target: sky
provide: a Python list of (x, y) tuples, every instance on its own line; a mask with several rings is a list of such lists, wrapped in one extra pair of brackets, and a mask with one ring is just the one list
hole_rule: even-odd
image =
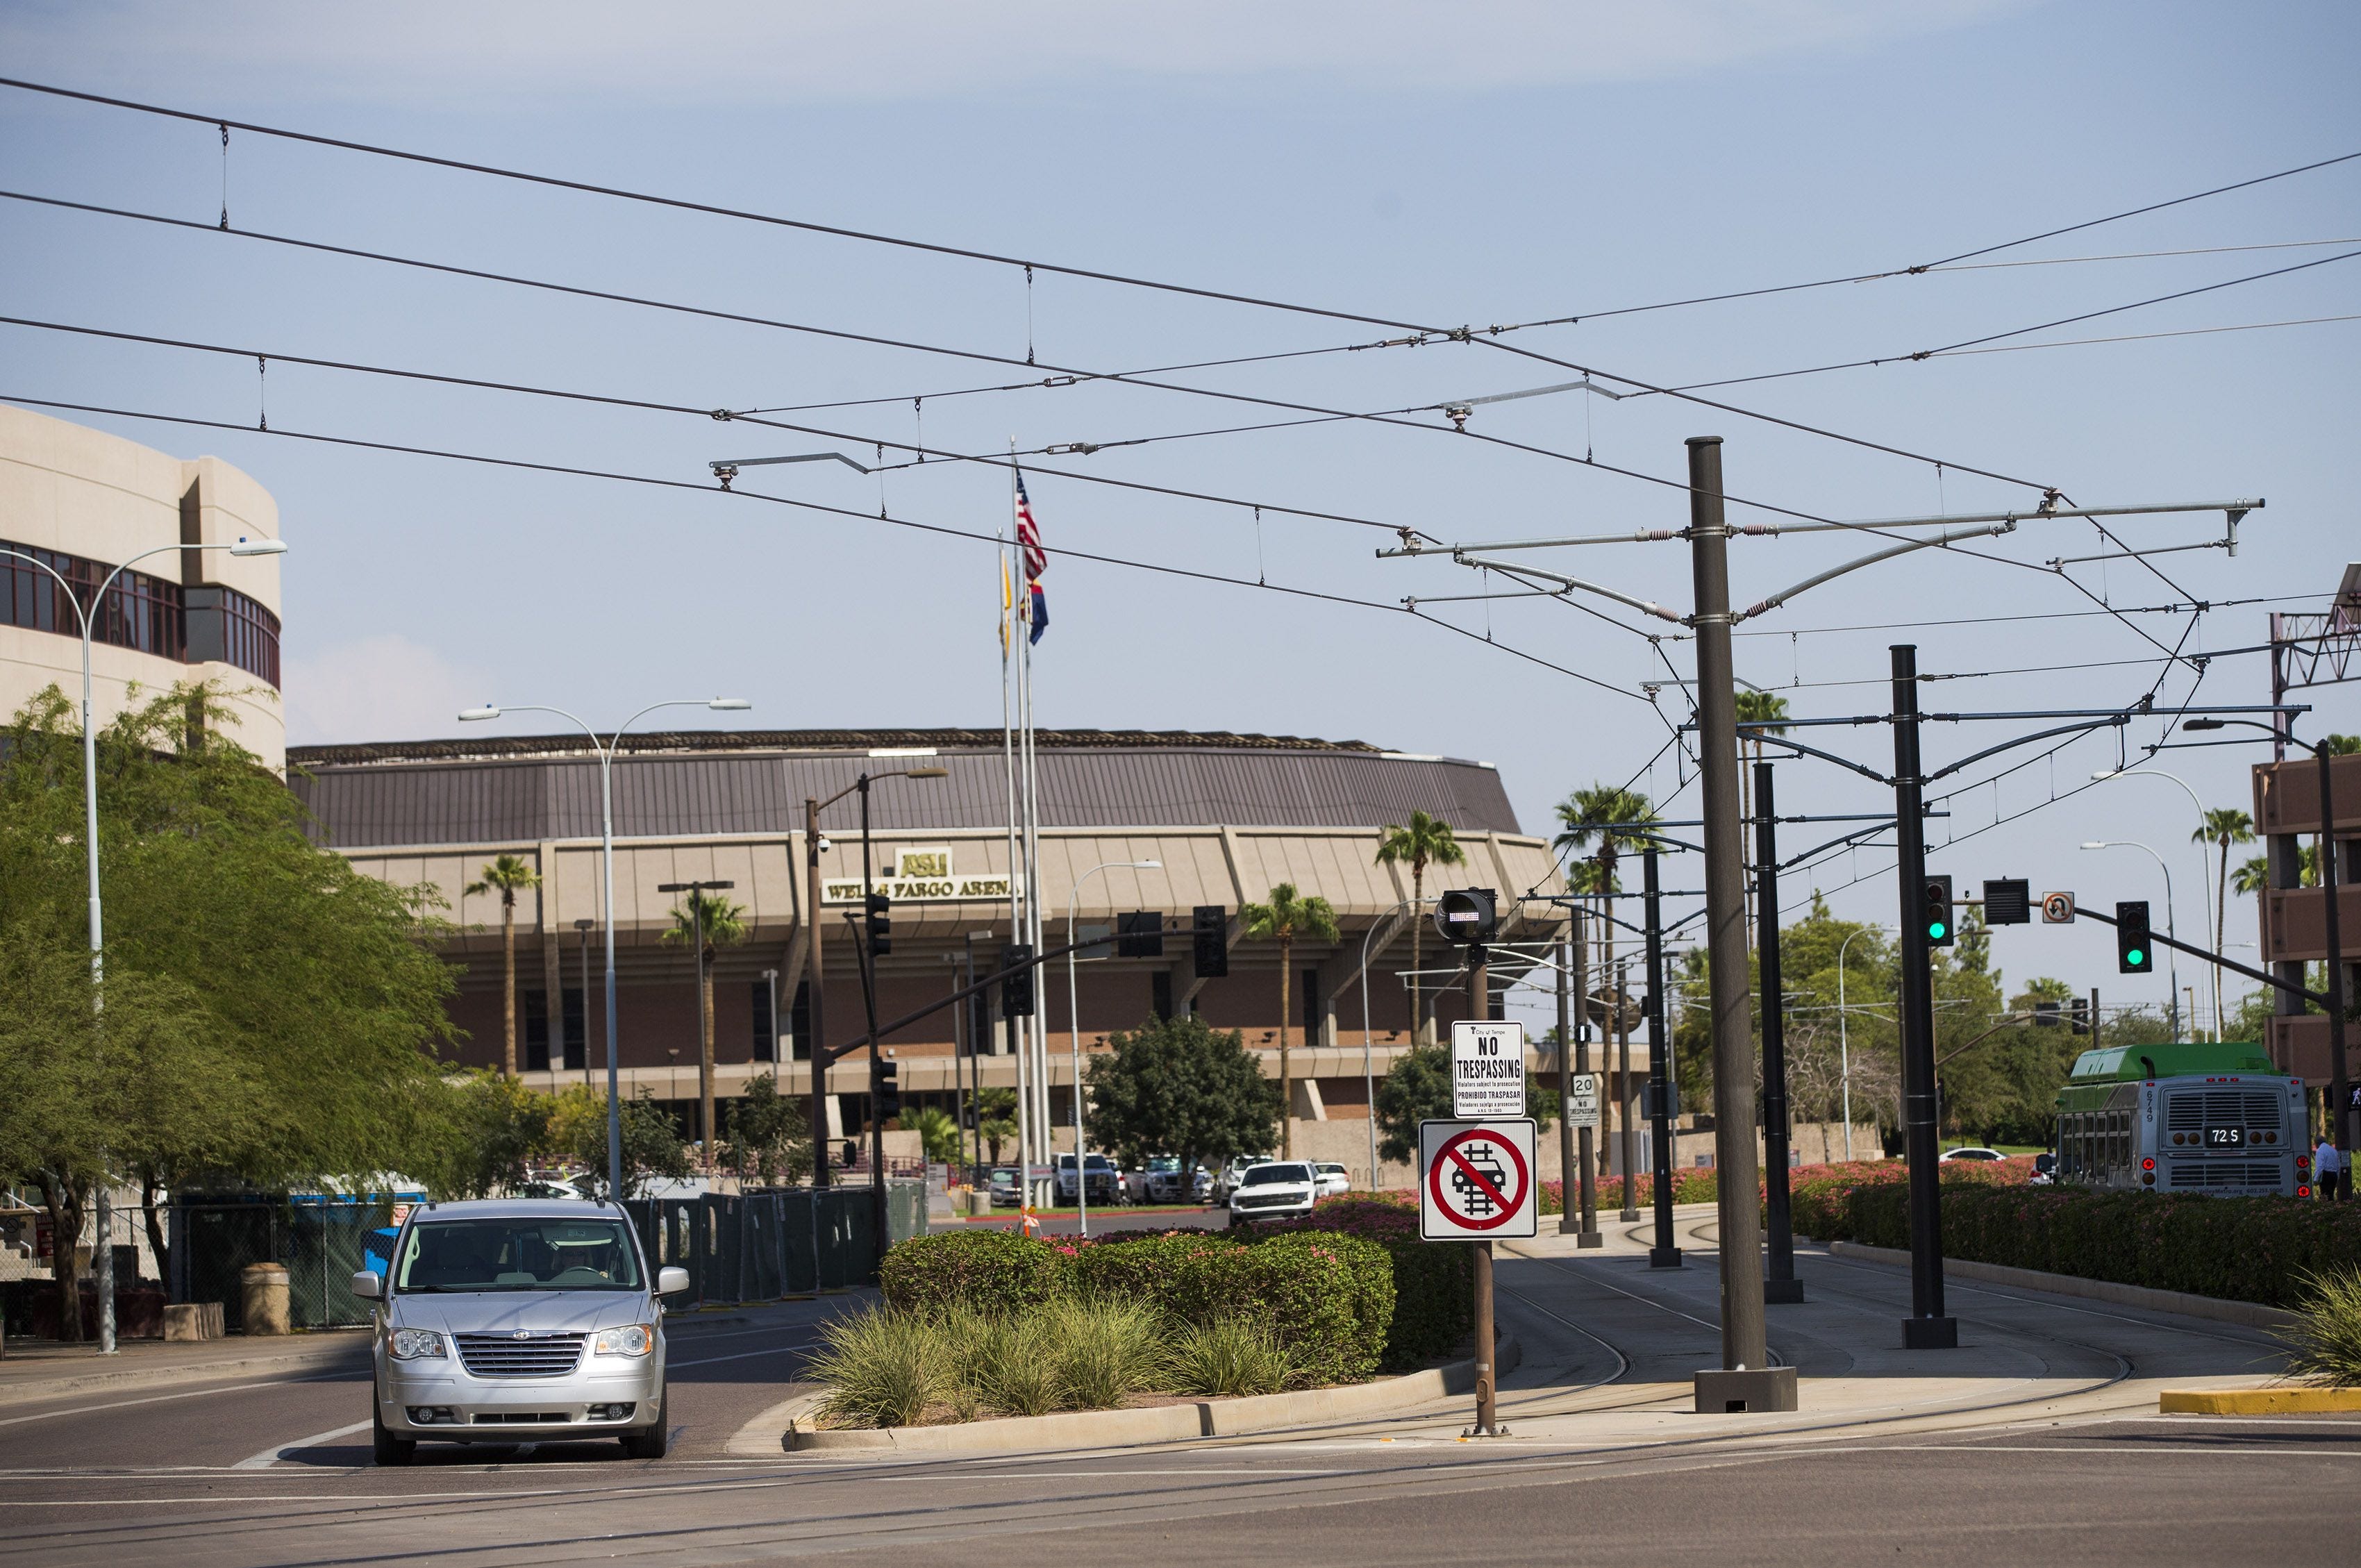
[[(1027, 459), (1052, 616), (1035, 669), (1043, 725), (1304, 734), (1496, 762), (1528, 831), (1576, 786), (1630, 781), (1681, 818), (1698, 793), (1674, 740), (1694, 659), (1684, 630), (1588, 593), (1541, 598), (1447, 556), (1379, 559), (1405, 528), (1444, 543), (1623, 533), (1686, 524), (1685, 438), (1720, 435), (1733, 523), (2026, 511), (2050, 488), (2083, 507), (2262, 499), (2224, 550), (2221, 510), (2023, 525), (1836, 577), (1740, 628), (1738, 674), (1816, 718), (1883, 712), (1891, 643), (1915, 644), (1928, 710), (1976, 713), (2268, 701), (2268, 614), (2317, 612), (2356, 557), (2355, 378), (2361, 251), (2361, 159), (2016, 246), (2064, 227), (2361, 150), (2361, 16), (2347, 5), (1690, 0), (1663, 4), (869, 5), (178, 5), (0, 3), (0, 53), (21, 80), (1041, 264), (1034, 269), (522, 183), (0, 88), (0, 187), (185, 221), (184, 227), (0, 200), (7, 316), (211, 345), (222, 354), (0, 325), (0, 395), (126, 411), (63, 413), (181, 455), (222, 455), (278, 497), (285, 532), (285, 694), (293, 743), (448, 735), (463, 705), (555, 703), (607, 723), (654, 699), (723, 692), (752, 699), (747, 728), (992, 726), (1000, 713), (994, 535), (1010, 515), (1005, 470), (956, 457), (1091, 446)], [(2164, 905), (2162, 874), (2143, 843), (2168, 864), (2183, 938), (2207, 919), (2195, 803), (2169, 779), (2090, 777), (2143, 757), (2214, 806), (2250, 806), (2247, 747), (2145, 751), (2179, 737), (2164, 716), (1978, 763), (1944, 786), (1930, 869)], [(1674, 540), (1516, 552), (1517, 559), (1685, 612), (1694, 598), (1686, 544)], [(2000, 931), (2001, 968), (2160, 1006), (2167, 980), (2117, 976), (2103, 927)], [(1747, 605), (1885, 543), (1819, 532), (1734, 540), (1732, 597)], [(1784, 894), (1890, 924), (1891, 855), (1868, 849), (1787, 872)], [(1823, 762), (1779, 765), (1782, 813), (1890, 810), (1890, 792)], [(257, 232), (727, 313), (720, 319), (263, 242)], [(664, 412), (299, 365), (297, 356), (669, 405)], [(1930, 725), (1935, 766), (2048, 725), (2028, 718)], [(2298, 732), (2361, 731), (2361, 686), (2318, 689)], [(331, 436), (666, 481), (653, 486), (297, 438)], [(855, 460), (749, 469), (720, 496), (712, 460), (820, 452)], [(1892, 762), (1882, 727), (1814, 738), (1872, 767)], [(1056, 267), (1171, 283), (1300, 311), (1079, 277)], [(780, 431), (708, 413), (814, 404)], [(2236, 900), (2228, 941), (2255, 941), (2251, 905)], [(1587, 378), (1602, 388), (1483, 402)]]

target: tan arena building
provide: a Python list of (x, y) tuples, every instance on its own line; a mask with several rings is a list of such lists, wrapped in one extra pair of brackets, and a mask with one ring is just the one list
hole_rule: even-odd
[[(1284, 881), (1335, 907), (1342, 941), (1296, 948), (1292, 995), (1297, 1151), (1345, 1160), (1367, 1179), (1364, 1042), (1378, 1078), (1410, 1044), (1410, 868), (1375, 862), (1381, 830), (1421, 808), (1454, 825), (1468, 859), (1463, 867), (1430, 868), (1425, 891), (1471, 884), (1545, 897), (1564, 890), (1547, 841), (1522, 832), (1492, 766), (1344, 742), (1242, 735), (1079, 731), (1039, 735), (1041, 898), (1054, 948), (1078, 877), (1082, 935), (1126, 912), (1158, 911), (1170, 931), (1162, 959), (1097, 958), (1077, 967), (1083, 1049), (1149, 1016), (1194, 1011), (1216, 1027), (1240, 1029), (1277, 1079), (1278, 948), (1242, 938), (1236, 912)], [(804, 800), (832, 796), (863, 773), (939, 765), (945, 779), (883, 778), (873, 785), (872, 852), (881, 879), (916, 872), (893, 909), (893, 953), (879, 963), (879, 1016), (890, 1021), (958, 990), (972, 947), (982, 973), (1010, 935), (1005, 784), (998, 730), (659, 734), (628, 739), (614, 771), (619, 1017), (625, 1093), (648, 1093), (696, 1124), (698, 1043), (692, 956), (661, 938), (680, 895), (656, 892), (659, 883), (729, 880), (748, 934), (716, 963), (717, 1093), (733, 1096), (757, 1073), (776, 1071), (788, 1092), (807, 1091)], [(465, 1063), (494, 1066), (503, 1054), (499, 898), (462, 891), (497, 854), (518, 855), (542, 875), (518, 907), (520, 1065), (536, 1088), (603, 1081), (605, 1043), (598, 762), (581, 739), (472, 737), (464, 740), (294, 748), (291, 784), (312, 810), (318, 837), (373, 876), (437, 894), (460, 928), (446, 950), (466, 968), (453, 1008)], [(859, 976), (844, 913), (859, 906), (858, 796), (847, 796), (822, 817), (824, 1021), (830, 1046), (858, 1037), (863, 1029)], [(961, 1067), (960, 1012), (949, 1008), (888, 1038), (906, 1101), (953, 1108)], [(1045, 968), (1038, 997), (1051, 1036), (1053, 1119), (1071, 1140), (1070, 1015), (1063, 963)], [(1232, 916), (1228, 977), (1199, 980), (1186, 930), (1196, 905), (1222, 905)], [(854, 1133), (865, 1124), (866, 1053), (836, 1063), (828, 1076), (829, 1124)], [(1504, 938), (1530, 943), (1561, 932), (1563, 911), (1537, 899), (1509, 914)], [(984, 1085), (1014, 1085), (1015, 1057), (988, 1049), (975, 1063)], [(1469, 1012), (1463, 988), (1436, 999), (1443, 1025)], [(1367, 938), (1371, 981), (1366, 1035), (1358, 975)], [(1090, 871), (1104, 863), (1154, 860), (1162, 869)], [(1494, 969), (1495, 997), (1517, 973), (1505, 962)], [(1427, 967), (1448, 968), (1429, 931)]]
[[(110, 570), (159, 546), (228, 545), (240, 538), (279, 538), (277, 504), (253, 478), (214, 457), (177, 458), (116, 436), (18, 408), (0, 405), (0, 550), (34, 555), (73, 584), (73, 601), (49, 574), (15, 555), (0, 554), (0, 714), (13, 715), (52, 683), (78, 705), (82, 680), (81, 627), (73, 604), (89, 604)], [(139, 694), (148, 697), (181, 681), (213, 679), (228, 694), (240, 720), (234, 738), (276, 772), (283, 767), (285, 728), (280, 699), (280, 563), (275, 556), (232, 557), (225, 548), (164, 550), (121, 574), (100, 613), (92, 663), (95, 720), (104, 727)]]

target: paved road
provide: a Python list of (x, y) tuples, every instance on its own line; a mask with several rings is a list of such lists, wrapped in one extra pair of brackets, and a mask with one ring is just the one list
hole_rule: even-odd
[[(364, 1415), (354, 1379), (222, 1389), (137, 1407), (98, 1398), (43, 1421), (0, 1415), (0, 1552), (46, 1563), (721, 1563), (863, 1552), (911, 1564), (1006, 1565), (1047, 1555), (1149, 1568), (1280, 1559), (1303, 1564), (1749, 1562), (1826, 1565), (1916, 1562), (2303, 1563), (2351, 1561), (2361, 1420), (2219, 1420), (2154, 1416), (2156, 1379), (2251, 1375), (2270, 1365), (2271, 1342), (2251, 1329), (1955, 1285), (1965, 1349), (1930, 1358), (1892, 1348), (1909, 1288), (1901, 1271), (1805, 1255), (1807, 1306), (1773, 1309), (1773, 1343), (1806, 1374), (1806, 1411), (1793, 1417), (1698, 1417), (1685, 1409), (1686, 1372), (1712, 1360), (1714, 1277), (1709, 1254), (1677, 1273), (1652, 1271), (1632, 1255), (1504, 1257), (1501, 1315), (1528, 1350), (1501, 1396), (1511, 1439), (1460, 1442), (1464, 1401), (1317, 1431), (1090, 1455), (860, 1460), (729, 1457), (726, 1429), (784, 1394), (808, 1323), (720, 1325), (678, 1354), (676, 1457), (650, 1464), (563, 1448), (465, 1454), (396, 1472), (371, 1469), (357, 1438), (324, 1438), (256, 1470), (236, 1464)], [(1710, 1231), (1689, 1224), (1684, 1245), (1710, 1245)]]

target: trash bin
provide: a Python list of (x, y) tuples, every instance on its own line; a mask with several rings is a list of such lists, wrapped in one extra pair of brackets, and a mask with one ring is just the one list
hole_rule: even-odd
[(291, 1332), (290, 1276), (286, 1266), (276, 1263), (259, 1263), (247, 1266), (241, 1273), (243, 1331), (247, 1335), (283, 1335)]

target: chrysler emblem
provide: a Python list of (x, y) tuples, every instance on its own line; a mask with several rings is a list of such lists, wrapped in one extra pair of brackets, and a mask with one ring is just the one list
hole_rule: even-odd
[(511, 1337), (516, 1340), (525, 1340), (532, 1337), (529, 1331), (514, 1331)]

